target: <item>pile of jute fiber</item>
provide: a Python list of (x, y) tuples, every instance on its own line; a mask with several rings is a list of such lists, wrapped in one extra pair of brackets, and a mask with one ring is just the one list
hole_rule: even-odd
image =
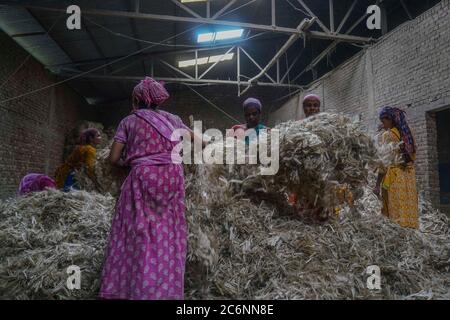
[[(233, 165), (209, 165), (189, 166), (186, 171), (186, 214), (189, 230), (185, 294), (188, 299), (450, 299), (450, 235), (447, 216), (434, 209), (427, 201), (420, 200), (420, 230), (402, 228), (381, 215), (379, 199), (371, 192), (371, 176), (381, 160), (371, 139), (346, 117), (325, 114), (300, 123), (280, 124), (280, 169), (277, 175), (263, 178), (257, 174), (257, 166)], [(115, 200), (108, 194), (115, 193), (105, 188), (103, 195), (92, 192), (77, 191), (65, 194), (58, 191), (51, 191), (1, 202), (0, 242), (6, 244), (0, 250), (0, 297), (9, 299), (20, 298), (66, 299), (95, 298), (98, 290), (101, 266)], [(333, 187), (346, 184), (355, 195), (354, 206), (322, 223), (307, 221), (298, 216), (286, 203), (284, 195), (291, 192), (300, 194), (324, 207), (332, 207), (337, 204), (327, 194)], [(70, 291), (65, 287), (67, 267), (73, 264), (85, 271), (81, 291)], [(381, 290), (372, 290), (367, 287), (367, 267), (377, 265), (381, 272)], [(124, 178), (111, 175), (110, 179), (117, 179), (114, 189)], [(308, 184), (314, 192), (307, 191)]]

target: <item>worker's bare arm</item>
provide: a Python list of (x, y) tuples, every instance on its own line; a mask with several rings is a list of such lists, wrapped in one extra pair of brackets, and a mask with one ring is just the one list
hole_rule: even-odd
[(118, 166), (120, 163), (121, 156), (124, 148), (125, 146), (125, 144), (121, 143), (115, 141), (112, 146), (111, 149), (109, 156), (109, 160), (112, 165), (114, 165)]

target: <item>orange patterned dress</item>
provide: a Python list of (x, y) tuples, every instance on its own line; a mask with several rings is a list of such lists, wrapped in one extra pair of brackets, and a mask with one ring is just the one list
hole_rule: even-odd
[(78, 145), (67, 159), (64, 164), (57, 168), (55, 175), (55, 180), (58, 188), (63, 188), (67, 177), (70, 172), (76, 169), (80, 169), (84, 166), (86, 168), (88, 176), (92, 178), (95, 176), (94, 172), (94, 168), (96, 160), (96, 148), (91, 145)]
[[(416, 177), (414, 164), (411, 162), (407, 164), (397, 164), (389, 166), (384, 174), (381, 186), (382, 188), (382, 194), (383, 206), (382, 213), (401, 226), (418, 229), (419, 227), (418, 200), (416, 185)], [(383, 143), (399, 143), (401, 139), (399, 131), (395, 128), (386, 131), (383, 135)], [(401, 153), (399, 147), (396, 152)]]

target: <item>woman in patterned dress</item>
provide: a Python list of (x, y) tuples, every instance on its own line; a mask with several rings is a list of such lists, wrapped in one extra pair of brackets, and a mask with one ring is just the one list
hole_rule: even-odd
[(131, 170), (122, 187), (120, 196), (116, 205), (103, 272), (99, 296), (103, 299), (126, 299), (135, 300), (184, 299), (184, 278), (187, 243), (187, 226), (185, 218), (185, 192), (183, 167), (181, 163), (173, 163), (171, 156), (172, 150), (178, 141), (171, 141), (171, 136), (174, 130), (179, 129), (189, 130), (178, 116), (157, 109), (170, 96), (162, 84), (151, 78), (147, 77), (133, 89), (133, 113), (121, 121), (118, 127), (110, 155), (110, 160), (114, 165), (124, 161), (123, 165), (130, 166)]
[(382, 137), (382, 143), (386, 144), (393, 143), (400, 146), (393, 151), (398, 155), (394, 158), (401, 159), (388, 167), (385, 171), (380, 173), (377, 182), (374, 192), (382, 198), (383, 204), (382, 213), (393, 221), (404, 227), (419, 229), (418, 202), (418, 198), (416, 186), (416, 177), (414, 165), (414, 161), (416, 156), (416, 149), (415, 142), (407, 122), (405, 112), (398, 108), (384, 107), (380, 113), (380, 120), (385, 130)]

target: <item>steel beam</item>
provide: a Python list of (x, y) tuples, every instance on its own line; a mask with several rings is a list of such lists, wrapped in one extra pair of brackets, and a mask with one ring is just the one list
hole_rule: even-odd
[(175, 67), (163, 60), (160, 59), (156, 60), (160, 62), (164, 65), (184, 76), (190, 79), (194, 79), (193, 77), (186, 73)]
[(304, 2), (303, 0), (297, 0), (310, 15), (311, 17), (316, 18), (316, 21), (319, 25), (326, 33), (330, 33), (330, 31), (322, 22), (312, 11)]
[(387, 34), (388, 30), (388, 24), (387, 13), (387, 9), (385, 3), (381, 3), (380, 7), (381, 11), (381, 26), (382, 30), (381, 31), (382, 35), (383, 35)]
[(201, 18), (201, 16), (185, 5), (177, 0), (171, 0), (172, 4), (173, 3), (180, 8), (194, 17), (199, 18)]
[[(292, 45), (299, 37), (299, 36), (294, 34), (290, 37), (282, 47), (269, 62), (263, 70), (257, 75), (248, 81), (252, 84), (258, 81), (262, 76), (268, 72), (268, 71), (277, 61)], [(302, 31), (307, 29), (313, 24), (316, 19), (312, 18), (311, 20), (307, 19), (304, 19), (299, 25), (297, 29), (297, 30)], [(242, 92), (243, 94), (248, 90), (249, 90), (250, 85)]]
[[(337, 40), (336, 40), (320, 54), (301, 72), (292, 80), (294, 82), (302, 75), (313, 68), (326, 56), (341, 42)], [(351, 32), (366, 18), (368, 14), (366, 13), (358, 19), (347, 31), (346, 34), (350, 33)], [(381, 0), (377, 0), (376, 5), (380, 4)]]
[[(286, 34), (291, 35), (295, 34), (301, 36), (305, 35), (297, 29), (277, 26), (263, 25), (250, 23), (210, 19), (206, 18), (184, 17), (133, 12), (110, 10), (84, 9), (83, 12), (84, 15), (91, 15), (111, 17), (148, 20), (202, 24), (229, 26), (254, 30)], [(356, 43), (369, 43), (373, 41), (373, 38), (368, 38), (336, 34), (330, 34), (328, 29), (327, 33), (315, 31), (309, 32), (309, 36), (313, 38), (337, 40)], [(6, 1), (8, 5), (23, 7), (34, 10), (40, 10), (52, 12), (65, 12), (65, 9), (22, 4), (17, 4), (16, 2)]]
[[(161, 77), (155, 76), (154, 79), (160, 81), (178, 83), (206, 84), (234, 85), (238, 85), (238, 81), (230, 80), (208, 79), (199, 79), (199, 80), (187, 78), (179, 78)], [(139, 76), (116, 76), (106, 75), (88, 74), (84, 74), (76, 79), (83, 79), (101, 81), (116, 81), (137, 82), (143, 79)], [(295, 85), (272, 83), (259, 82), (255, 83), (259, 86), (280, 87), (303, 88), (299, 85)], [(74, 76), (73, 72), (72, 74), (60, 74), (61, 77), (70, 77)], [(247, 81), (242, 81), (240, 85), (248, 85), (251, 84)]]
[(334, 11), (334, 0), (329, 0), (329, 6), (330, 24), (330, 29), (331, 33), (334, 33), (335, 31)]
[[(224, 49), (228, 49), (233, 46), (232, 44), (220, 46), (204, 47), (204, 46), (191, 49), (166, 50), (165, 50), (141, 54), (134, 57), (141, 60), (150, 59), (153, 57), (172, 55), (176, 54), (193, 53), (195, 54), (196, 51), (200, 52)], [(67, 64), (51, 65), (46, 67), (69, 67), (89, 65), (99, 63), (103, 63), (114, 60), (123, 58), (125, 56), (115, 56), (110, 58), (100, 59), (96, 59), (79, 61)], [(253, 41), (269, 41), (274, 38), (269, 39), (261, 39), (263, 40), (255, 39), (251, 39), (246, 42), (247, 44)], [(131, 64), (137, 63), (135, 60)]]
[(210, 0), (205, 0), (207, 1), (206, 4), (206, 17), (209, 18), (211, 17), (211, 5)]
[(240, 67), (240, 47), (237, 47), (237, 77), (238, 93), (238, 97), (240, 97), (240, 79), (241, 77), (240, 72), (241, 74)]
[[(139, 38), (139, 33), (137, 29), (136, 23), (137, 22), (133, 20), (131, 21), (130, 21), (133, 34), (135, 38)], [(133, 6), (131, 9), (132, 9), (136, 12), (140, 12), (140, 0), (135, 0), (132, 2)], [(144, 48), (141, 42), (136, 42), (137, 49), (139, 50), (143, 50)], [(145, 61), (142, 61), (142, 67), (146, 74), (147, 74), (146, 65), (145, 66)]]
[(195, 79), (198, 79), (198, 71), (199, 73), (198, 64), (198, 50), (195, 50), (195, 62), (196, 60), (195, 65)]
[(403, 8), (407, 14), (410, 20), (414, 19), (413, 18), (413, 17), (406, 4), (404, 1), (405, 0), (400, 0), (401, 4)]
[(327, 40), (336, 40), (342, 42), (348, 42), (365, 44), (369, 43), (373, 43), (376, 39), (371, 38), (355, 36), (346, 34), (326, 34), (322, 32), (314, 31), (306, 31), (305, 34), (311, 38)]
[(303, 53), (305, 48), (302, 49), (302, 50), (297, 56), (291, 64), (281, 79), (280, 82), (283, 83), (285, 79), (289, 74), (291, 70), (300, 58), (301, 57)]
[[(241, 47), (242, 52), (246, 55), (255, 66), (261, 71), (263, 71), (263, 69), (256, 61), (245, 49)], [(276, 83), (276, 82), (269, 74), (265, 73), (265, 74), (269, 80), (270, 80), (274, 83)]]
[(280, 63), (279, 58), (276, 63), (276, 80), (277, 78), (276, 82), (279, 83), (280, 83)]
[(238, 1), (239, 0), (231, 0), (221, 9), (215, 14), (212, 17), (213, 21), (214, 20), (221, 16), (224, 12)]
[(348, 19), (353, 10), (356, 5), (358, 0), (354, 0), (352, 4), (346, 13), (343, 19), (338, 27), (336, 31), (336, 33), (339, 33)]
[(234, 46), (227, 51), (227, 52), (222, 55), (221, 55), (220, 59), (219, 59), (212, 65), (201, 75), (200, 76), (198, 79), (201, 79), (211, 70), (219, 63), (220, 63), (222, 58), (229, 53), (234, 50), (235, 47)]
[(275, 0), (271, 0), (271, 22), (272, 26), (276, 26), (276, 2)]

